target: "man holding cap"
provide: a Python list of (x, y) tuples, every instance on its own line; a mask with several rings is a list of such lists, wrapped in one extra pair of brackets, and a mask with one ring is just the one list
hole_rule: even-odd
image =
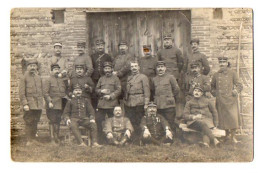
[(122, 40), (119, 44), (118, 46), (119, 48), (119, 55), (116, 56), (113, 62), (114, 69), (113, 74), (114, 75), (116, 75), (120, 80), (122, 88), (123, 94), (123, 96), (126, 91), (127, 76), (130, 75), (131, 70), (130, 69), (130, 62), (135, 59), (134, 58), (128, 51), (128, 46), (126, 41)]
[(98, 103), (97, 107), (96, 118), (98, 128), (98, 132), (100, 137), (102, 136), (102, 123), (105, 119), (106, 115), (110, 118), (111, 117), (113, 117), (113, 113), (114, 107), (119, 105), (118, 100), (118, 98), (121, 93), (121, 86), (120, 81), (118, 77), (114, 75), (112, 75), (112, 63), (110, 62), (104, 62), (104, 71), (105, 75), (100, 78), (97, 84), (96, 89), (96, 93), (98, 96)]
[(93, 72), (93, 68), (92, 61), (91, 57), (87, 55), (85, 51), (86, 51), (86, 42), (78, 42), (77, 45), (78, 53), (79, 55), (75, 58), (74, 63), (74, 67), (75, 69), (75, 65), (81, 64), (85, 66), (84, 69), (85, 67), (85, 72), (86, 76), (91, 77), (91, 76)]
[(60, 66), (57, 64), (52, 64), (51, 67), (51, 75), (46, 80), (44, 84), (43, 92), (46, 104), (46, 113), (49, 120), (49, 130), (51, 139), (51, 143), (54, 144), (59, 143), (59, 132), (61, 117), (64, 108), (66, 103), (66, 92), (65, 94), (66, 89), (65, 85), (62, 79), (57, 76), (60, 74)]
[(218, 57), (219, 64), (220, 68), (220, 70), (214, 74), (211, 83), (212, 94), (217, 97), (216, 98), (216, 105), (219, 117), (219, 128), (225, 130), (226, 130), (227, 138), (228, 139), (230, 138), (232, 142), (236, 143), (238, 142), (235, 137), (236, 129), (238, 129), (240, 125), (238, 106), (238, 94), (242, 91), (243, 87), (235, 71), (231, 70), (228, 66), (228, 58), (226, 57)]
[(27, 69), (27, 70), (22, 78), (21, 76), (19, 87), (20, 102), (22, 103), (24, 114), (23, 118), (25, 122), (25, 132), (27, 139), (27, 141), (26, 146), (30, 146), (35, 140), (37, 129), (37, 125), (40, 119), (43, 107), (43, 89), (42, 80), (40, 76), (39, 77), (37, 69), (38, 67), (38, 63), (36, 59), (30, 59), (26, 61)]
[(203, 95), (203, 89), (199, 86), (195, 86), (193, 92), (193, 97), (191, 100), (186, 103), (183, 114), (184, 119), (187, 121), (187, 127), (198, 131), (202, 133), (203, 137), (203, 143), (202, 143), (205, 147), (209, 147), (209, 145), (208, 141), (209, 141), (215, 145), (219, 145), (219, 142), (212, 133), (211, 128), (216, 128), (218, 125), (218, 115), (214, 104), (205, 97)]
[(174, 76), (166, 73), (166, 69), (167, 69), (164, 61), (159, 61), (158, 60), (156, 69), (157, 71), (157, 75), (152, 80), (152, 90), (154, 94), (154, 99), (156, 106), (157, 104), (158, 113), (162, 115), (170, 124), (172, 128), (172, 130), (175, 130), (175, 119), (176, 111), (175, 107), (176, 107), (175, 99), (178, 94), (180, 90), (177, 82)]
[(141, 137), (141, 142), (144, 144), (148, 144), (152, 143), (157, 145), (161, 145), (162, 143), (166, 143), (171, 144), (173, 141), (173, 137), (171, 129), (167, 121), (164, 117), (157, 113), (157, 105), (152, 102), (151, 101), (148, 105), (146, 115), (142, 118), (140, 126), (142, 130)]
[(173, 43), (174, 39), (173, 39), (171, 34), (169, 33), (163, 35), (163, 49), (159, 50), (157, 53), (157, 57), (158, 61), (164, 61), (166, 65), (167, 69), (166, 73), (173, 75), (177, 81), (179, 80), (181, 69), (182, 71), (184, 61), (183, 59), (182, 52), (177, 47), (173, 46)]

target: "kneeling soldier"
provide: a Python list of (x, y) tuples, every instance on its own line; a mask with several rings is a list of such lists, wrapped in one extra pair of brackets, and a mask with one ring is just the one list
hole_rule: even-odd
[(92, 147), (98, 147), (102, 146), (97, 143), (97, 126), (95, 122), (95, 113), (93, 108), (90, 102), (86, 99), (82, 97), (81, 98), (82, 92), (82, 87), (79, 85), (75, 85), (74, 88), (73, 94), (76, 96), (71, 99), (71, 101), (68, 101), (64, 110), (63, 116), (64, 116), (66, 120), (66, 124), (70, 126), (73, 134), (78, 142), (79, 146), (86, 146), (81, 137), (81, 132), (80, 134), (79, 126), (83, 126), (88, 129), (90, 129), (90, 133), (92, 141)]
[(108, 118), (105, 122), (104, 128), (103, 131), (106, 135), (107, 140), (109, 144), (116, 145), (124, 145), (130, 138), (131, 134), (133, 131), (134, 130), (130, 121), (128, 118), (123, 116), (122, 114), (122, 110), (120, 106), (116, 106), (114, 109), (114, 117), (110, 118)]
[(52, 74), (50, 76), (45, 82), (43, 93), (45, 98), (46, 104), (46, 113), (49, 120), (49, 129), (50, 133), (51, 141), (52, 144), (59, 143), (59, 132), (61, 117), (66, 101), (65, 94), (66, 87), (63, 81), (63, 79), (58, 77), (60, 73), (60, 66), (57, 64), (52, 64), (51, 67)]
[(157, 106), (152, 102), (151, 101), (148, 105), (147, 111), (147, 115), (144, 116), (141, 121), (141, 125), (142, 133), (141, 140), (143, 144), (147, 144), (152, 143), (157, 145), (161, 145), (163, 143), (167, 144), (171, 144), (173, 141), (173, 137), (172, 132), (169, 125), (167, 121), (164, 117), (159, 114), (157, 114)]
[(202, 133), (203, 137), (203, 142), (202, 144), (207, 147), (209, 147), (209, 142), (208, 144), (209, 139), (214, 145), (218, 145), (219, 141), (216, 139), (211, 130), (211, 128), (215, 128), (218, 124), (218, 116), (217, 111), (214, 105), (210, 100), (203, 96), (203, 91), (200, 87), (196, 86), (194, 89), (193, 94), (193, 98), (189, 101), (187, 102), (185, 106), (183, 115), (185, 120), (187, 121), (187, 127), (191, 129), (196, 130)]

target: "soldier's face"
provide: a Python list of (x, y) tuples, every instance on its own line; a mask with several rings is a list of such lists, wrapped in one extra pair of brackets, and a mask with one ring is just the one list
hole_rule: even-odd
[(96, 50), (100, 52), (104, 52), (104, 48), (105, 48), (104, 44), (97, 44), (96, 46)]
[(120, 45), (119, 48), (121, 54), (125, 54), (128, 49), (128, 46), (126, 45)]
[(131, 63), (130, 67), (131, 65), (131, 70), (134, 74), (135, 73), (139, 72), (140, 67), (139, 67), (138, 63)]
[(148, 115), (156, 115), (157, 109), (156, 107), (150, 106), (152, 107), (148, 107), (147, 110)]
[(144, 55), (147, 56), (151, 55), (151, 50), (147, 48), (143, 48)]
[(59, 68), (53, 68), (53, 74), (55, 75), (59, 74), (60, 70)]
[(27, 70), (31, 73), (33, 73), (37, 71), (37, 64), (30, 64), (27, 66)]
[(194, 51), (198, 50), (199, 46), (200, 45), (196, 42), (192, 42), (191, 45), (192, 51)]
[(193, 94), (194, 97), (196, 98), (200, 98), (203, 94), (203, 92), (199, 89), (194, 89)]
[(106, 76), (110, 76), (112, 73), (112, 68), (108, 66), (104, 67), (104, 72)]
[(219, 61), (219, 65), (221, 69), (226, 68), (228, 66), (228, 62), (224, 60), (225, 61)]
[(191, 68), (191, 72), (195, 75), (196, 75), (200, 73), (200, 69), (199, 66), (192, 66)]
[(76, 67), (75, 70), (77, 75), (83, 75), (84, 71), (85, 70), (81, 67)]
[(75, 90), (74, 88), (73, 94), (78, 97), (80, 97), (82, 94), (82, 90), (80, 88), (76, 88)]
[(163, 41), (164, 46), (171, 46), (173, 43), (171, 38), (165, 38)]
[(61, 54), (62, 47), (60, 46), (54, 46), (55, 55), (56, 54)]
[(78, 46), (77, 49), (79, 54), (81, 54), (85, 53), (85, 47), (83, 46)]
[(165, 74), (166, 68), (164, 65), (158, 65), (156, 69), (157, 69), (157, 71), (158, 75), (162, 75)]
[(114, 113), (113, 111), (115, 117), (116, 115), (117, 117), (121, 116), (122, 112), (122, 111), (121, 107), (118, 106), (114, 108)]

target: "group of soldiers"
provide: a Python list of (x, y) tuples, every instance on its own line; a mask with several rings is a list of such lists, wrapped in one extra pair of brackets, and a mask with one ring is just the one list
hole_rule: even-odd
[[(212, 79), (209, 78), (210, 67), (206, 56), (199, 52), (199, 39), (191, 39), (192, 55), (185, 60), (180, 50), (173, 44), (174, 40), (170, 34), (165, 34), (163, 38), (163, 48), (157, 52), (157, 56), (152, 56), (151, 45), (143, 45), (143, 51), (144, 57), (135, 58), (128, 51), (128, 45), (126, 41), (120, 41), (119, 46), (119, 55), (113, 58), (105, 52), (105, 42), (101, 39), (96, 40), (96, 52), (90, 56), (85, 52), (85, 42), (78, 42), (77, 47), (79, 55), (75, 58), (72, 70), (68, 68), (66, 60), (62, 55), (62, 43), (54, 43), (54, 54), (51, 58), (50, 75), (46, 80), (42, 80), (39, 71), (41, 67), (36, 59), (26, 59), (26, 71), (20, 81), (20, 98), (24, 111), (25, 131), (27, 138), (27, 146), (33, 145), (37, 131), (37, 125), (40, 119), (43, 107), (43, 98), (45, 99), (46, 113), (49, 120), (49, 127), (51, 143), (55, 145), (60, 144), (59, 131), (62, 118), (70, 128), (79, 146), (86, 146), (81, 136), (80, 125), (89, 130), (92, 143), (92, 147), (98, 147), (106, 143), (113, 145), (124, 145), (131, 142), (145, 145), (151, 143), (158, 145), (165, 144), (172, 144), (177, 137), (177, 131), (180, 121), (186, 123), (189, 128), (199, 131), (203, 136), (202, 144), (206, 146), (220, 144), (219, 140), (213, 135), (211, 129), (217, 128), (226, 130), (226, 138), (236, 143), (235, 131), (239, 126), (237, 103), (237, 95), (242, 91), (242, 86), (235, 72), (230, 69), (227, 57), (218, 57), (220, 70), (213, 75)], [(182, 116), (176, 116), (176, 105), (181, 103), (185, 105)], [(209, 99), (212, 95), (216, 97), (216, 104)], [(186, 96), (184, 101), (180, 98), (181, 92)]]

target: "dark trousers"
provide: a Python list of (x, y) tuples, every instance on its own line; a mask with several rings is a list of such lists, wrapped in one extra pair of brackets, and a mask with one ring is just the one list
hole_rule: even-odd
[(114, 132), (112, 132), (113, 136), (113, 138), (109, 139), (107, 139), (108, 144), (109, 144), (113, 145), (115, 141), (120, 142), (124, 140), (127, 140), (125, 141), (129, 140), (127, 136), (124, 136), (124, 133)]
[(90, 122), (90, 120), (88, 119), (79, 119), (73, 118), (72, 117), (70, 126), (72, 131), (72, 132), (76, 139), (79, 145), (80, 144), (83, 142), (83, 141), (81, 137), (81, 133), (79, 127), (80, 126), (86, 127), (85, 128), (90, 130), (90, 135), (92, 136), (90, 136), (92, 140), (92, 143), (96, 143), (97, 141), (97, 127), (96, 123)]
[(212, 132), (206, 123), (202, 121), (198, 120), (194, 122), (188, 126), (189, 128), (193, 129), (202, 133), (202, 135), (204, 135), (208, 136), (211, 142), (213, 142), (215, 137), (212, 133)]
[(169, 124), (171, 129), (172, 129), (173, 132), (175, 132), (175, 122), (176, 110), (173, 106), (172, 108), (160, 109), (158, 109), (158, 114), (160, 114), (167, 120)]
[(141, 131), (140, 126), (141, 120), (145, 113), (144, 110), (144, 106), (142, 105), (140, 106), (131, 107), (125, 106), (125, 111), (126, 117), (128, 117), (134, 129), (133, 138), (134, 141), (138, 136), (138, 133), (139, 135)]
[(171, 139), (167, 138), (164, 136), (163, 136), (159, 138), (152, 137), (144, 138), (142, 136), (141, 140), (143, 144), (150, 144), (161, 145), (163, 143), (173, 143), (173, 141)]
[(27, 140), (31, 140), (34, 139), (37, 132), (37, 125), (40, 119), (42, 112), (42, 110), (30, 110), (28, 111), (24, 111), (24, 115), (23, 118), (25, 122), (25, 132), (27, 139)]
[(62, 112), (63, 114), (62, 110), (54, 109), (46, 109), (46, 114), (49, 120), (49, 124), (60, 124), (61, 118)]

